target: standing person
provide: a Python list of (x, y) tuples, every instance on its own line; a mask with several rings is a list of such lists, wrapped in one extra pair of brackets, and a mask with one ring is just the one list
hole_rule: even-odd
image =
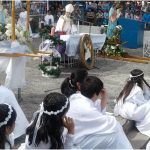
[(71, 73), (70, 77), (68, 77), (62, 82), (61, 87), (61, 91), (65, 96), (69, 98), (72, 94), (74, 94), (79, 91), (80, 91), (80, 86), (83, 82), (84, 80), (88, 75), (88, 74), (87, 70), (83, 69), (79, 69), (75, 70), (75, 71)]
[(144, 78), (144, 72), (138, 69), (135, 69), (130, 72), (130, 76), (127, 82), (120, 93), (116, 100), (117, 103), (116, 104), (114, 110), (114, 112), (116, 116), (119, 115), (130, 120), (134, 120), (137, 128), (141, 133), (150, 137), (150, 119), (149, 121), (150, 115), (150, 87), (149, 85)]
[(12, 149), (14, 146), (14, 140), (13, 133), (12, 133), (14, 129), (15, 125), (16, 115), (17, 115), (15, 110), (11, 105), (4, 103), (6, 104), (0, 104), (0, 149)]
[(49, 11), (48, 9), (47, 14), (44, 18), (45, 22), (45, 25), (51, 26), (50, 25), (54, 26), (54, 19), (53, 14), (52, 16), (50, 9)]
[[(73, 144), (74, 124), (73, 119), (65, 116), (70, 106), (70, 103), (68, 99), (63, 95), (59, 93), (54, 92), (47, 95), (44, 99), (41, 105), (41, 107), (39, 111), (36, 115), (33, 120), (30, 124), (26, 131), (26, 136), (25, 145), (22, 145), (22, 147), (25, 146), (25, 149), (61, 149), (65, 148), (67, 149), (72, 148)], [(65, 126), (68, 130), (68, 131), (65, 142), (63, 140), (63, 134), (64, 128)]]
[(74, 144), (75, 144), (83, 149), (132, 149), (132, 147), (125, 134), (121, 126), (117, 121), (114, 116), (112, 116), (105, 114), (106, 107), (107, 101), (107, 93), (105, 89), (104, 88), (102, 81), (96, 77), (91, 76), (86, 78), (82, 84), (80, 84), (80, 94), (79, 92), (74, 94), (70, 96), (69, 101), (70, 99), (70, 108), (67, 114), (67, 116), (72, 117), (74, 118), (75, 126), (74, 140)]
[(17, 101), (15, 96), (13, 92), (7, 88), (1, 85), (0, 88), (0, 103), (7, 103), (13, 107), (16, 111), (17, 115), (16, 121), (15, 125), (16, 124), (14, 131), (14, 137), (15, 139), (19, 137), (24, 134), (25, 134), (25, 131), (28, 125), (28, 120), (27, 120), (25, 115)]
[[(27, 16), (27, 12), (25, 7), (22, 7), (22, 9), (19, 15), (18, 23), (22, 28), (23, 31), (26, 31), (26, 22)], [(31, 28), (29, 23), (29, 28), (30, 36), (32, 36), (32, 33)]]
[(71, 14), (74, 10), (74, 8), (72, 4), (68, 4), (67, 6), (66, 4), (65, 11), (65, 15), (62, 15), (60, 16), (56, 25), (56, 28), (55, 32), (58, 32), (59, 35), (66, 34), (73, 34), (77, 32), (77, 28), (76, 25), (73, 24), (73, 20), (71, 18)]
[(117, 20), (119, 16), (117, 13), (117, 4), (115, 3), (114, 2), (110, 10), (109, 11), (109, 19), (107, 31), (107, 38), (111, 38), (114, 34), (114, 29), (116, 28), (117, 24)]
[(6, 25), (7, 11), (8, 10), (4, 9), (2, 4), (0, 4), (0, 25), (1, 23), (3, 27), (4, 26)]

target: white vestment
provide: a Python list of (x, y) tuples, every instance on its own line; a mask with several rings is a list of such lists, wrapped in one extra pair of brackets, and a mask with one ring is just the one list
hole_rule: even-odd
[(75, 93), (77, 94), (74, 94), (69, 98), (70, 102), (70, 108), (67, 114), (67, 116), (73, 118), (75, 123), (75, 125), (74, 144), (81, 148), (82, 149), (132, 149), (132, 147), (125, 134), (120, 124), (116, 121), (115, 117), (111, 116), (108, 115), (101, 111), (100, 106), (97, 106), (97, 103), (92, 101), (92, 100), (85, 97), (79, 93)]
[(123, 98), (120, 99), (115, 106), (114, 110), (114, 114), (117, 116), (118, 115), (122, 116), (122, 117), (130, 120), (134, 120), (136, 122), (136, 126), (137, 128), (141, 133), (150, 137), (150, 92), (146, 86), (144, 83), (144, 90), (143, 90), (137, 85), (135, 85), (132, 89), (130, 93), (125, 100), (123, 104)]
[(48, 15), (48, 14), (44, 17), (45, 23), (45, 25), (54, 25), (54, 19), (53, 15)]
[(16, 138), (24, 134), (25, 134), (26, 127), (28, 126), (28, 122), (25, 115), (17, 101), (13, 92), (5, 87), (4, 86), (0, 86), (0, 103), (7, 103), (9, 104), (16, 110), (17, 116), (15, 124), (15, 128), (13, 132), (14, 133), (14, 137)]
[(57, 21), (55, 32), (66, 32), (66, 34), (73, 34), (77, 32), (77, 28), (76, 27), (73, 23), (71, 18), (70, 18), (65, 15), (63, 17), (62, 14), (59, 18), (58, 23)]

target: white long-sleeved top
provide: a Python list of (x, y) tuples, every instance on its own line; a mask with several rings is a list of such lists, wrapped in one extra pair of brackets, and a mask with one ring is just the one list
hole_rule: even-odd
[(0, 103), (7, 103), (9, 104), (16, 110), (17, 116), (15, 124), (15, 128), (13, 132), (14, 134), (14, 138), (16, 138), (24, 134), (25, 134), (26, 127), (28, 126), (28, 120), (27, 120), (25, 115), (17, 101), (13, 92), (5, 87), (4, 86), (0, 86)]
[[(49, 15), (47, 14), (44, 18), (46, 26), (47, 25), (54, 25), (54, 19), (53, 15)], [(51, 22), (48, 21), (51, 20)]]
[[(49, 149), (51, 146), (50, 138), (48, 143), (40, 142), (38, 146), (36, 146), (33, 144), (29, 145), (28, 139), (28, 135), (26, 136), (25, 145), (25, 149)], [(65, 139), (64, 146), (65, 149), (72, 149), (73, 147), (73, 135), (69, 134), (68, 133)]]
[(150, 102), (150, 92), (148, 88), (147, 88), (145, 84), (143, 90), (137, 85), (135, 85), (128, 96), (127, 97), (123, 104), (123, 97), (119, 100), (115, 106), (114, 110), (114, 114), (117, 116), (118, 115), (122, 116), (122, 117), (130, 120), (134, 120), (136, 122), (136, 126), (137, 128), (141, 133), (150, 137)]
[(107, 115), (103, 112), (101, 112), (100, 106), (99, 106), (94, 102), (92, 100), (85, 97), (79, 93), (75, 93), (77, 94), (74, 94), (69, 98), (70, 102), (70, 108), (67, 114), (67, 116), (68, 116), (74, 119), (75, 125), (74, 144), (81, 148), (86, 149), (127, 149), (132, 149), (132, 147), (125, 134), (124, 133), (122, 128), (120, 124), (116, 121), (115, 117)]

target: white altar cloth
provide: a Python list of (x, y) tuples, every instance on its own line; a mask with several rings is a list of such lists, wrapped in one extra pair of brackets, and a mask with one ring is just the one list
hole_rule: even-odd
[[(14, 89), (21, 88), (25, 85), (25, 69), (27, 58), (23, 56), (24, 57), (6, 57), (0, 56), (0, 72), (3, 71), (5, 71), (6, 75), (5, 82), (5, 86), (10, 89)], [(9, 41), (1, 41), (0, 44), (0, 53), (24, 53), (29, 50), (27, 46), (25, 45), (21, 45), (17, 42), (14, 42), (13, 44)]]
[[(62, 35), (61, 34), (60, 39), (66, 42), (66, 49), (65, 54), (70, 57), (71, 56), (75, 56), (79, 54), (80, 39), (84, 34), (88, 34), (90, 33), (79, 33), (81, 34), (69, 35)], [(93, 48), (96, 49), (102, 50), (101, 49), (103, 46), (105, 42), (106, 38), (106, 34), (90, 34), (91, 38), (93, 44)]]

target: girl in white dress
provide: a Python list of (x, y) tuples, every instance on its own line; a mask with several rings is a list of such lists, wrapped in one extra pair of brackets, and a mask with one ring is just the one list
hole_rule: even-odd
[(150, 87), (149, 85), (144, 78), (144, 72), (138, 69), (135, 69), (130, 72), (130, 76), (129, 79), (125, 85), (123, 89), (119, 95), (116, 100), (117, 102), (114, 109), (114, 112), (116, 116), (119, 115), (130, 120), (134, 120), (137, 128), (141, 133), (150, 137), (150, 96)]
[(6, 104), (0, 104), (0, 149), (12, 149), (14, 145), (14, 138), (12, 133), (14, 129), (15, 125), (16, 116), (16, 112), (13, 107), (8, 104), (4, 103)]
[(107, 96), (106, 91), (104, 88), (102, 81), (96, 77), (87, 77), (81, 85), (80, 83), (80, 92), (73, 94), (69, 97), (70, 103), (70, 108), (67, 114), (67, 116), (75, 118), (74, 119), (75, 124), (74, 143), (75, 145), (83, 149), (132, 149), (132, 147), (125, 134), (121, 126), (117, 121), (114, 116), (107, 115), (105, 112), (106, 108), (107, 100)]
[[(44, 99), (41, 105), (40, 111), (37, 113), (34, 119), (30, 124), (26, 131), (25, 149), (54, 149), (71, 148), (73, 147), (72, 143), (74, 131), (74, 124), (73, 119), (65, 116), (69, 108), (70, 104), (68, 99), (63, 95), (59, 93), (49, 93)], [(62, 137), (63, 135), (64, 127), (68, 128), (68, 133), (64, 141)], [(23, 146), (22, 148), (19, 149), (23, 149)]]

